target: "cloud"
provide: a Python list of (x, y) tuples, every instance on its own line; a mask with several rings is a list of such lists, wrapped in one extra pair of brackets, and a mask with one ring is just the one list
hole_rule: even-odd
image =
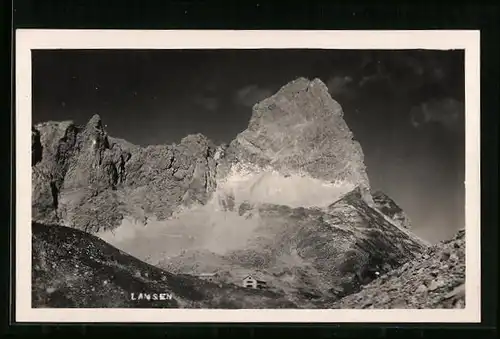
[(349, 76), (335, 76), (328, 79), (327, 84), (326, 84), (329, 90), (330, 94), (335, 95), (341, 94), (346, 92), (348, 91), (347, 86), (349, 84), (354, 80)]
[(432, 100), (413, 107), (410, 113), (410, 120), (413, 126), (417, 128), (425, 124), (432, 122), (440, 123), (442, 126), (451, 131), (458, 131), (462, 129), (464, 121), (465, 108), (463, 103), (452, 98), (448, 98), (440, 100)]
[(209, 111), (216, 111), (219, 107), (219, 101), (217, 98), (208, 96), (198, 96), (194, 98), (194, 102), (198, 105), (203, 107), (204, 108)]
[(238, 90), (235, 95), (235, 101), (240, 104), (246, 106), (251, 107), (257, 103), (269, 97), (273, 94), (271, 90), (266, 88), (260, 87), (257, 85), (248, 85)]

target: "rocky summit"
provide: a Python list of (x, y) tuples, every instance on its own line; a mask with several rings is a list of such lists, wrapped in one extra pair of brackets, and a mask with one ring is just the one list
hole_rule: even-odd
[(411, 222), (409, 218), (406, 214), (396, 203), (396, 202), (384, 193), (380, 191), (375, 191), (372, 195), (373, 200), (376, 207), (384, 214), (392, 219), (396, 223), (400, 226), (404, 228), (411, 228)]
[[(122, 287), (125, 282), (174, 289), (176, 283), (199, 286), (179, 293), (178, 300), (164, 307), (222, 307), (217, 296), (201, 304), (188, 295), (207, 289), (218, 295), (240, 290), (243, 278), (250, 275), (266, 282), (265, 294), (247, 297), (244, 290), (236, 303), (230, 303), (231, 307), (281, 307), (328, 308), (348, 297), (363, 293), (383, 276), (424, 255), (430, 246), (410, 232), (410, 220), (394, 200), (383, 193), (371, 190), (363, 159), (363, 151), (344, 120), (341, 106), (331, 97), (321, 80), (300, 78), (284, 86), (272, 96), (255, 105), (248, 127), (227, 145), (216, 145), (202, 135), (188, 135), (177, 144), (140, 147), (108, 135), (99, 116), (94, 115), (84, 127), (68, 122), (49, 122), (36, 125), (32, 130), (33, 216), (35, 259), (62, 268), (52, 275), (38, 263), (33, 272), (35, 300), (42, 306), (62, 307), (64, 302), (49, 296), (45, 286), (62, 291), (87, 290), (84, 305), (95, 305), (91, 294), (105, 282), (111, 283), (114, 297), (102, 302), (112, 305), (132, 305), (120, 296), (133, 290)], [(208, 274), (217, 274), (216, 285), (204, 285), (197, 277)], [(148, 271), (149, 279), (133, 277), (135, 269)], [(175, 282), (164, 285), (150, 275), (165, 277)], [(119, 266), (109, 267), (116, 256), (120, 257)], [(97, 255), (86, 250), (88, 246), (99, 249)], [(62, 247), (76, 251), (77, 256), (62, 251)], [(99, 279), (88, 278), (97, 272), (104, 272)], [(71, 278), (76, 271), (80, 278)]]
[(360, 144), (353, 139), (353, 135), (343, 118), (343, 111), (340, 105), (330, 97), (327, 86), (318, 79), (311, 80), (299, 78), (283, 87), (274, 95), (256, 104), (247, 129), (239, 134), (229, 146), (227, 153), (232, 162), (243, 163), (252, 163), (264, 168), (271, 168), (284, 174), (299, 173), (328, 182), (340, 182), (360, 187), (363, 193), (369, 191), (369, 184), (363, 159), (363, 154)]

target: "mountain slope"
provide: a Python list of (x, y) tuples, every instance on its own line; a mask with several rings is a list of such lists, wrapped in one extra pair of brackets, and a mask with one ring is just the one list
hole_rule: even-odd
[(465, 233), (462, 229), (453, 239), (438, 244), (429, 248), (426, 252), (415, 259), (392, 271), (380, 276), (380, 278), (365, 286), (361, 292), (347, 296), (333, 304), (332, 308), (455, 308), (465, 308)]
[[(156, 256), (156, 260), (150, 258), (145, 259), (155, 265), (179, 273), (198, 273), (218, 271), (223, 277), (224, 281), (236, 283), (247, 274), (258, 272), (271, 289), (285, 292), (288, 296), (302, 305), (310, 302), (314, 308), (317, 299), (321, 304), (325, 299), (333, 300), (354, 292), (377, 277), (375, 273), (383, 274), (422, 254), (427, 247), (425, 243), (401, 227), (396, 225), (379, 211), (369, 206), (361, 197), (360, 189), (356, 189), (325, 209), (313, 208), (292, 208), (284, 205), (264, 204), (240, 206), (238, 211), (241, 215), (241, 227), (245, 227), (244, 222), (252, 222), (255, 226), (245, 237), (244, 241), (239, 238), (240, 245), (221, 252), (222, 244), (216, 254), (208, 248), (186, 246), (182, 253), (165, 255), (162, 247), (162, 255)], [(126, 251), (136, 251), (137, 241), (132, 241)], [(143, 240), (149, 247), (149, 255), (154, 252), (151, 242)], [(164, 244), (169, 241), (164, 238), (159, 241)], [(232, 225), (232, 229), (238, 229), (237, 225)], [(210, 220), (208, 213), (204, 219)]]
[[(175, 275), (145, 263), (111, 246), (93, 235), (71, 228), (33, 223), (32, 228), (33, 235), (32, 298), (33, 307), (97, 308), (101, 307), (112, 308), (234, 308), (296, 308), (296, 306), (281, 295), (268, 291), (263, 291), (240, 288), (234, 285), (216, 284), (202, 281), (192, 277)], [(132, 300), (131, 293), (138, 297), (140, 293), (172, 293), (173, 300)]]

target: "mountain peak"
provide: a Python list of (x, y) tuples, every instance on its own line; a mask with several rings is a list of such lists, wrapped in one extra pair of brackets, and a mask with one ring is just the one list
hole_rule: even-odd
[(353, 135), (343, 118), (342, 106), (331, 97), (325, 84), (319, 79), (310, 80), (300, 77), (284, 86), (269, 98), (263, 100), (254, 106), (251, 118), (247, 129), (239, 134), (230, 146), (234, 159), (239, 162), (256, 164), (264, 168), (271, 167), (275, 170), (284, 173), (294, 173), (305, 174), (313, 178), (331, 182), (345, 182), (353, 186), (359, 186), (363, 190), (369, 190), (369, 183), (364, 163), (364, 156), (360, 144), (353, 139)]
[[(257, 119), (260, 118), (262, 114), (266, 114), (269, 110), (273, 111), (274, 119), (278, 113), (287, 116), (291, 116), (298, 115), (303, 117), (303, 119), (310, 120), (330, 115), (342, 115), (343, 113), (341, 106), (336, 101), (331, 98), (327, 87), (320, 79), (316, 78), (312, 80), (303, 77), (299, 77), (283, 86), (273, 95), (268, 98), (263, 100), (254, 106), (252, 118), (250, 124)], [(300, 107), (310, 101), (311, 105), (321, 105), (323, 109), (305, 109), (299, 110), (295, 109), (283, 110), (273, 110), (274, 106), (283, 105), (287, 102), (294, 103)]]
[(87, 123), (87, 127), (98, 129), (102, 129), (102, 120), (99, 114), (94, 114)]

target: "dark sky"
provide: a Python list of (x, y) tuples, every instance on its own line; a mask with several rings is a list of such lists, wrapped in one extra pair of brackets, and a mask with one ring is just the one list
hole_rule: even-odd
[(372, 188), (383, 190), (400, 204), (412, 220), (416, 233), (433, 242), (450, 237), (457, 229), (464, 227), (464, 64), (463, 51), (389, 51), (285, 50), (230, 50), (94, 51), (33, 51), (33, 123), (51, 120), (72, 120), (82, 125), (95, 113), (100, 114), (110, 135), (141, 145), (177, 142), (188, 133), (202, 133), (216, 142), (229, 142), (247, 126), (253, 104), (273, 93), (286, 83), (300, 76), (311, 78), (318, 77), (327, 84), (333, 97), (344, 107), (346, 121), (363, 148)]

